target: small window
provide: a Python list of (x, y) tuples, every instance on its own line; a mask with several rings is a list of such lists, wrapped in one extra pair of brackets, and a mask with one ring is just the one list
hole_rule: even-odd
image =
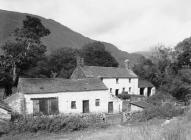
[(131, 78), (129, 78), (129, 83), (131, 83)]
[(118, 96), (119, 89), (116, 89), (115, 91), (115, 95)]
[(116, 84), (118, 84), (119, 79), (117, 77), (116, 80)]
[(76, 109), (76, 101), (71, 101), (71, 109)]
[(129, 92), (131, 92), (131, 87), (129, 87)]
[(112, 88), (110, 88), (110, 93), (112, 93)]
[(95, 104), (96, 106), (100, 106), (100, 99), (96, 99)]
[(123, 88), (123, 92), (125, 92), (125, 88)]

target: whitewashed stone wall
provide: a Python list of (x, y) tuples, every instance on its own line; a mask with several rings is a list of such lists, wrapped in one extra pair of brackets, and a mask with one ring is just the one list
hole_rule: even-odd
[[(112, 94), (115, 95), (115, 90), (118, 89), (119, 89), (119, 94), (122, 93), (124, 87), (126, 89), (124, 90), (130, 94), (139, 94), (138, 82), (138, 78), (131, 78), (131, 82), (129, 82), (129, 78), (120, 78), (118, 79), (118, 83), (116, 83), (116, 78), (105, 78), (104, 77), (103, 82), (106, 86), (108, 88), (108, 92), (110, 92), (110, 88), (112, 88)], [(131, 92), (129, 92), (129, 88), (131, 87)]]
[[(82, 104), (83, 100), (89, 100), (89, 108), (90, 112), (95, 113), (99, 113), (101, 112), (108, 113), (108, 102), (113, 102), (113, 105), (114, 113), (118, 113), (122, 111), (122, 101), (117, 98), (113, 98), (110, 93), (109, 94), (107, 90), (102, 90), (98, 91), (93, 91), (75, 92), (64, 92), (56, 93), (38, 94), (24, 94), (26, 106), (26, 113), (28, 114), (32, 114), (33, 112), (33, 100), (32, 102), (31, 98), (49, 98), (54, 97), (58, 98), (58, 104), (59, 112), (62, 113), (82, 113), (83, 109), (83, 105)], [(76, 101), (76, 109), (71, 109), (71, 101)], [(96, 106), (95, 104), (95, 100), (97, 99), (100, 99), (100, 106)]]

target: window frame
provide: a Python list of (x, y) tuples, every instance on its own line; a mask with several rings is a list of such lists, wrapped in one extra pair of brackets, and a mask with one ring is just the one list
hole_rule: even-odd
[(130, 86), (129, 89), (129, 93), (131, 93), (132, 88)]
[(96, 99), (95, 102), (95, 106), (98, 106), (96, 107), (100, 106), (100, 99)]
[(71, 101), (71, 109), (77, 109), (76, 102), (77, 101)]

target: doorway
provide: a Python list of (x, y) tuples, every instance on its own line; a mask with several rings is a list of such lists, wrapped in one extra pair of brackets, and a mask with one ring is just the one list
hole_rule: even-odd
[(108, 113), (113, 113), (113, 102), (108, 102)]
[(89, 100), (83, 100), (83, 113), (89, 113)]
[(151, 94), (151, 89), (153, 88), (149, 87), (148, 86), (147, 96), (149, 97)]

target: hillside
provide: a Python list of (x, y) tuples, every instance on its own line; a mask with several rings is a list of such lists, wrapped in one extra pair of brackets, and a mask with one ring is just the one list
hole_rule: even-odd
[[(55, 21), (50, 19), (46, 19), (42, 17), (36, 16), (41, 19), (42, 23), (51, 31), (50, 35), (42, 39), (43, 43), (47, 46), (47, 53), (51, 53), (53, 50), (65, 47), (80, 48), (86, 44), (95, 41), (78, 33), (59, 23)], [(0, 42), (2, 43), (9, 38), (9, 36), (14, 30), (16, 28), (21, 26), (23, 20), (27, 14), (23, 13), (13, 12), (2, 10), (0, 10)], [(136, 64), (137, 60), (142, 56), (138, 54), (131, 54), (120, 50), (115, 46), (109, 43), (104, 42), (105, 45), (107, 50), (113, 55), (120, 64), (124, 64), (123, 63), (125, 59), (129, 59), (131, 63)]]

